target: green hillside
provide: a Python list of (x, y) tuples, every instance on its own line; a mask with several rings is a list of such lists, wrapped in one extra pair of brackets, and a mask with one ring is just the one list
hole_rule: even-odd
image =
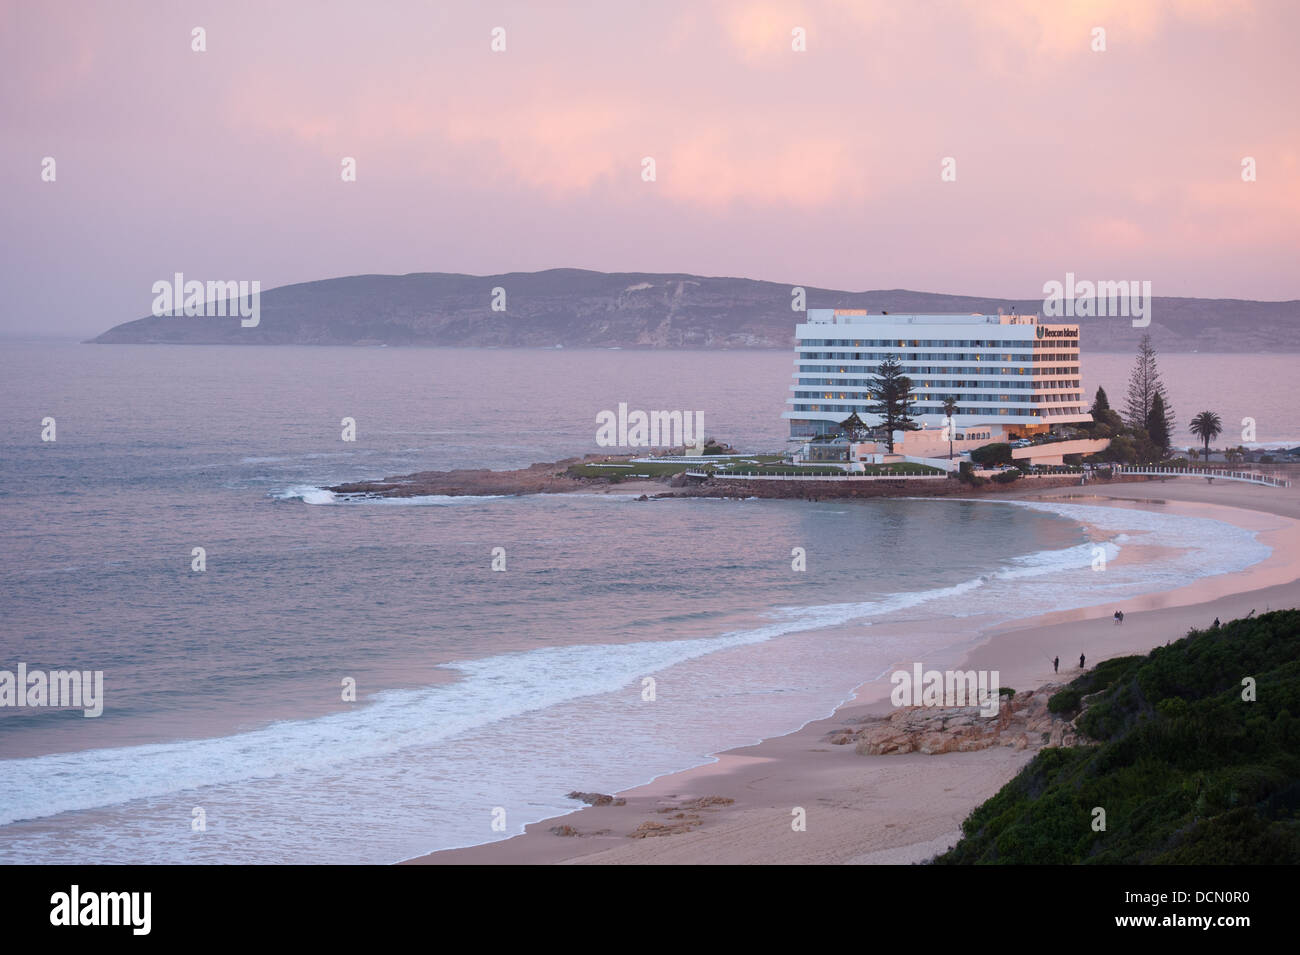
[[(1075, 725), (1096, 744), (1044, 750), (1009, 783), (965, 820), (961, 842), (934, 861), (938, 864), (1005, 863), (1032, 864), (1280, 864), (1300, 862), (1300, 611), (1288, 610), (1231, 622), (1219, 628), (1199, 631), (1149, 654), (1108, 661), (1052, 697), (1052, 708), (1068, 714), (1084, 707)], [(1093, 831), (1094, 807), (1105, 809), (1105, 831)], [(1243, 701), (1246, 677), (1254, 677), (1256, 702)]]

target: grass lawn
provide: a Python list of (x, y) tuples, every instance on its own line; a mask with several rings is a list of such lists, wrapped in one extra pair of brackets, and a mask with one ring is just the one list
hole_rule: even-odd
[(684, 471), (693, 466), (688, 464), (630, 463), (619, 462), (617, 466), (605, 466), (586, 464), (573, 465), (568, 468), (568, 473), (577, 477), (590, 478), (604, 478), (615, 480), (646, 476), (657, 477), (676, 474)]
[[(583, 464), (573, 465), (568, 468), (568, 473), (576, 477), (589, 478), (604, 478), (617, 481), (621, 479), (670, 476), (690, 469), (707, 468), (712, 469), (717, 466), (710, 464), (705, 465), (682, 462), (642, 463), (627, 461), (620, 461), (604, 464)], [(741, 458), (721, 459), (719, 463), (725, 463), (729, 460), (739, 462), (735, 467), (752, 469), (756, 466), (752, 462), (757, 462), (760, 468), (780, 462), (781, 454), (756, 455)]]

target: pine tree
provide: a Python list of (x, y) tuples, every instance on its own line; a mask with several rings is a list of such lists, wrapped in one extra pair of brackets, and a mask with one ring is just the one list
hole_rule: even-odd
[(1162, 457), (1168, 452), (1171, 440), (1168, 428), (1163, 395), (1158, 390), (1152, 400), (1151, 408), (1146, 423), (1146, 429), (1152, 444), (1160, 450)]
[(1093, 406), (1090, 413), (1094, 415), (1094, 419), (1101, 412), (1110, 410), (1108, 398), (1103, 387), (1099, 386), (1096, 393)]
[(881, 362), (876, 378), (875, 391), (879, 400), (867, 408), (869, 412), (880, 417), (886, 433), (886, 442), (890, 454), (894, 451), (893, 431), (898, 430), (915, 430), (919, 428), (912, 416), (912, 407), (915, 401), (913, 381), (902, 373), (902, 366), (898, 359), (890, 357)]
[(1168, 436), (1173, 434), (1175, 421), (1172, 407), (1157, 367), (1155, 351), (1149, 334), (1145, 334), (1140, 341), (1135, 365), (1130, 377), (1125, 418), (1130, 429), (1147, 429), (1153, 402), (1157, 394), (1162, 398), (1164, 431)]

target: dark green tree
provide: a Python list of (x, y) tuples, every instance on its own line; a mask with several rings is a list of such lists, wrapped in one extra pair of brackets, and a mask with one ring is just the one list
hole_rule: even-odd
[(1118, 435), (1112, 438), (1108, 446), (1098, 456), (1103, 460), (1123, 464), (1135, 463), (1138, 455), (1138, 451), (1134, 439), (1128, 435)]
[(1158, 392), (1153, 397), (1151, 407), (1146, 424), (1146, 430), (1150, 440), (1162, 458), (1169, 450), (1171, 438), (1168, 429), (1163, 395)]
[(1098, 387), (1092, 408), (1089, 412), (1093, 420), (1090, 424), (1084, 424), (1080, 428), (1097, 438), (1107, 438), (1120, 434), (1124, 428), (1123, 421), (1119, 414), (1110, 407), (1108, 398), (1103, 388)]
[(875, 395), (877, 400), (866, 410), (882, 419), (882, 426), (885, 430), (887, 447), (891, 454), (894, 450), (894, 430), (916, 430), (919, 426), (913, 419), (912, 410), (915, 400), (914, 387), (910, 378), (903, 374), (901, 362), (897, 358), (891, 357), (882, 361), (876, 376)]

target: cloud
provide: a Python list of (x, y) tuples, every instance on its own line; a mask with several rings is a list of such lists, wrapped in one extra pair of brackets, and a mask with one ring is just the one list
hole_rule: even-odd
[(1097, 27), (1105, 29), (1108, 49), (1134, 48), (1147, 44), (1172, 25), (1181, 22), (1204, 24), (1245, 15), (1254, 5), (1248, 0), (1055, 0), (1051, 3), (1040, 0), (958, 0), (976, 33), (987, 41), (999, 44), (995, 49), (1038, 58), (1062, 58), (1091, 54), (1092, 30)]

